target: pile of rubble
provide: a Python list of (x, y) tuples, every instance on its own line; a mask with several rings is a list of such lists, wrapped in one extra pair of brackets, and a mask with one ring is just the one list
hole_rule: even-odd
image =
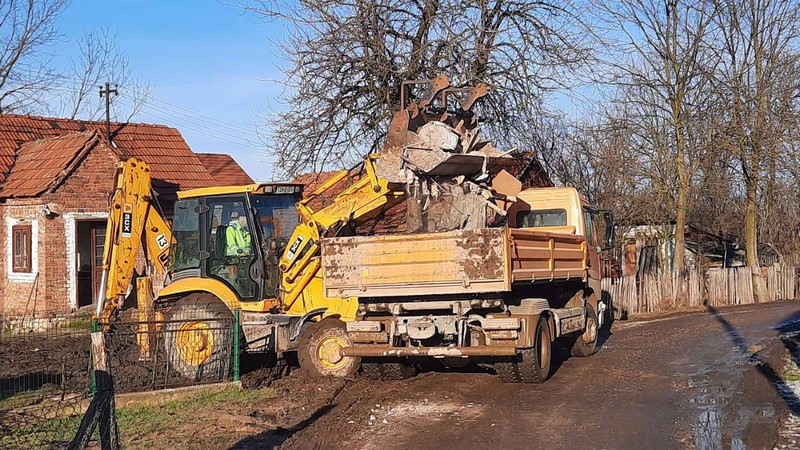
[[(491, 178), (487, 167), (489, 158), (506, 157), (512, 151), (502, 152), (481, 137), (478, 118), (472, 110), (477, 101), (488, 93), (488, 88), (482, 84), (467, 88), (450, 88), (448, 77), (441, 75), (434, 80), (404, 83), (402, 97), (402, 109), (394, 115), (377, 167), (379, 175), (391, 182), (404, 184), (408, 197), (407, 221), (409, 232), (431, 232), (483, 228), (488, 224), (487, 205), (494, 214), (504, 215), (516, 195), (521, 189), (521, 182), (504, 171)], [(428, 84), (430, 93), (424, 98), (405, 106), (408, 84)], [(454, 109), (448, 109), (448, 97), (460, 93), (466, 95)]]

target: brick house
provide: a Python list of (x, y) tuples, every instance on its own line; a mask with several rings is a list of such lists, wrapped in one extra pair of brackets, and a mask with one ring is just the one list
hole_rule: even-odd
[(218, 162), (207, 169), (200, 157), (191, 150), (178, 130), (161, 125), (112, 123), (112, 143), (105, 136), (105, 123), (18, 115), (0, 115), (0, 247), (3, 253), (0, 263), (0, 312), (5, 314), (62, 313), (92, 304), (97, 293), (108, 203), (118, 162), (128, 157), (138, 157), (151, 164), (154, 187), (165, 211), (170, 211), (178, 190), (230, 184), (251, 183), (252, 179), (229, 157), (207, 157)]

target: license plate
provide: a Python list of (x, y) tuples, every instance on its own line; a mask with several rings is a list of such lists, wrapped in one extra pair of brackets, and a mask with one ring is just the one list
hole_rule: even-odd
[(284, 194), (293, 193), (294, 191), (294, 186), (277, 186), (275, 190), (276, 195), (277, 194)]

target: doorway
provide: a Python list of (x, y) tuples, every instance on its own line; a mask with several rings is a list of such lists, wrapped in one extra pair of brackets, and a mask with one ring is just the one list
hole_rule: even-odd
[(95, 303), (99, 288), (102, 272), (103, 250), (106, 231), (106, 221), (94, 221), (77, 221), (76, 233), (77, 297), (79, 307), (90, 305)]

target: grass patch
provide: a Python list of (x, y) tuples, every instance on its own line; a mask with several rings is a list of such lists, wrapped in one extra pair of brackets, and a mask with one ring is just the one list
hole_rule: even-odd
[(63, 446), (73, 439), (83, 416), (68, 416), (46, 419), (38, 423), (31, 423), (35, 420), (34, 416), (23, 416), (26, 420), (30, 420), (31, 424), (23, 424), (0, 436), (0, 448), (50, 449)]
[(785, 358), (783, 369), (781, 376), (785, 382), (793, 382), (800, 381), (800, 369), (788, 355)]
[(0, 410), (14, 409), (37, 404), (47, 397), (50, 397), (60, 392), (57, 386), (51, 384), (47, 384), (35, 390), (21, 392), (5, 398), (0, 399)]
[[(149, 435), (167, 433), (179, 424), (193, 420), (198, 410), (238, 410), (254, 402), (280, 397), (275, 391), (269, 388), (249, 390), (232, 388), (208, 394), (198, 394), (182, 399), (151, 406), (140, 406), (121, 408), (116, 411), (120, 437), (123, 442), (146, 440)], [(68, 443), (74, 436), (82, 419), (82, 415), (49, 418), (36, 424), (22, 425), (0, 436), (0, 448), (19, 448), (42, 449)], [(47, 396), (48, 391), (38, 390), (3, 399), (0, 403), (0, 409), (7, 408), (12, 409), (37, 403)], [(68, 408), (63, 408), (65, 414)]]
[(248, 390), (235, 388), (232, 388), (208, 394), (200, 394), (182, 399), (166, 403), (160, 406), (171, 412), (175, 412), (193, 409), (200, 409), (216, 405), (223, 405), (237, 407), (261, 400), (266, 400), (279, 397), (273, 389), (268, 388)]
[(68, 320), (65, 327), (70, 330), (75, 330), (92, 331), (93, 327), (93, 321), (91, 316), (84, 316), (72, 320)]

